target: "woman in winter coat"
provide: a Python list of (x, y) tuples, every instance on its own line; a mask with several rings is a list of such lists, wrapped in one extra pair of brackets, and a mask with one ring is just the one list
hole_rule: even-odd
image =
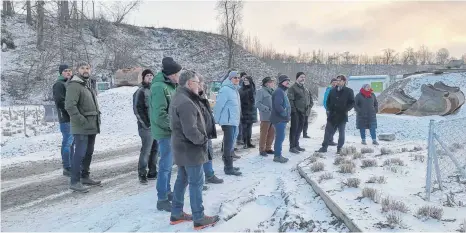
[(246, 76), (244, 80), (243, 84), (239, 91), (241, 106), (241, 117), (242, 133), (244, 145), (244, 149), (251, 148), (256, 148), (251, 142), (252, 128), (252, 124), (257, 121), (257, 115), (255, 107), (255, 92), (256, 90), (255, 85), (251, 76)]
[(378, 145), (376, 135), (377, 121), (376, 114), (378, 111), (378, 103), (375, 95), (374, 95), (370, 85), (366, 83), (360, 90), (360, 92), (356, 95), (355, 100), (356, 121), (356, 125), (357, 129), (360, 129), (360, 133), (362, 141), (362, 144), (366, 145), (366, 129), (370, 129), (370, 134), (374, 145)]

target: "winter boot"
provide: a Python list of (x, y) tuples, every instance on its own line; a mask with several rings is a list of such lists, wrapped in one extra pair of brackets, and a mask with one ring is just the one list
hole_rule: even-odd
[(238, 171), (241, 169), (238, 167), (233, 167), (233, 170)]
[(244, 144), (243, 147), (243, 149), (248, 149), (249, 148), (247, 144)]
[(157, 201), (157, 206), (156, 206), (159, 211), (162, 211), (171, 212), (171, 208), (172, 206), (170, 201), (169, 200), (165, 200), (163, 201)]
[(289, 152), (297, 154), (298, 154), (301, 152), (295, 147), (291, 148), (290, 148)]
[(70, 187), (70, 189), (74, 191), (85, 193), (89, 192), (89, 188), (82, 185), (83, 184), (79, 182), (75, 184), (71, 184)]
[(236, 144), (239, 145), (244, 145), (245, 143), (240, 140), (237, 140)]
[(180, 216), (175, 216), (171, 215), (170, 218), (170, 225), (175, 225), (180, 223), (192, 221), (192, 215), (188, 214), (187, 214), (183, 212)]
[(70, 168), (64, 168), (63, 171), (63, 176), (71, 177), (71, 172)]
[(304, 135), (303, 138), (311, 138), (307, 135)]
[(173, 192), (169, 192), (167, 195), (168, 200), (171, 201), (173, 200)]
[(265, 152), (268, 154), (272, 154), (273, 156), (274, 152), (273, 150), (266, 150)]
[(362, 140), (361, 144), (366, 145), (367, 145), (365, 138), (364, 140)]
[(333, 142), (331, 142), (327, 145), (332, 146), (337, 146), (338, 144), (332, 141)]
[(267, 152), (263, 151), (259, 153), (261, 154), (260, 155), (264, 157), (267, 157), (268, 156)]
[(301, 146), (298, 146), (295, 148), (301, 152), (304, 152), (305, 150), (306, 149), (299, 147)]
[(206, 184), (207, 183), (216, 184), (220, 184), (224, 182), (224, 180), (217, 177), (215, 176), (217, 175), (214, 175), (210, 177), (205, 177)]
[(314, 152), (326, 153), (327, 152), (327, 148), (322, 147), (318, 150)]
[(281, 163), (285, 163), (289, 161), (289, 159), (282, 156), (274, 156), (274, 157), (273, 161), (276, 162)]
[(337, 148), (337, 150), (336, 154), (340, 154), (341, 152), (341, 148)]
[(203, 186), (203, 191), (207, 191), (208, 190), (208, 186), (203, 185), (205, 186)]
[(153, 173), (155, 174), (150, 174), (150, 173), (147, 175), (147, 179), (150, 180), (156, 180), (157, 178), (157, 172)]
[(144, 175), (139, 175), (139, 182), (144, 185), (147, 185), (148, 183), (147, 177)]
[(250, 142), (247, 144), (248, 149), (249, 148), (255, 148), (256, 146)]
[(379, 145), (378, 141), (374, 140), (373, 141), (373, 145)]
[(224, 168), (224, 173), (227, 175), (241, 176), (242, 174), (243, 173), (239, 171), (234, 169), (235, 168), (227, 169)]
[(81, 178), (81, 180), (82, 184), (87, 185), (101, 185), (101, 181), (97, 181), (90, 179), (92, 178), (86, 177), (85, 178)]
[(200, 220), (196, 221), (194, 221), (194, 229), (196, 230), (200, 230), (205, 228), (211, 226), (215, 225), (220, 219), (221, 218), (217, 215), (211, 217), (209, 216), (204, 216), (204, 218)]

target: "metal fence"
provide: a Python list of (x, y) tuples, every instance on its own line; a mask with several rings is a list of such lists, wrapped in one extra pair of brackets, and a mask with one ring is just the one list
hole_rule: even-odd
[(426, 177), (426, 199), (429, 201), (434, 198), (447, 206), (466, 206), (466, 118), (457, 118), (459, 119), (437, 121), (431, 120), (429, 125), (428, 146), (427, 170)]

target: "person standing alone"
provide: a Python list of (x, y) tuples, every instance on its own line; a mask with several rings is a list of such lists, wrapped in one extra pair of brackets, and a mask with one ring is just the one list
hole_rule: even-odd
[(77, 65), (77, 73), (71, 79), (67, 87), (65, 102), (65, 110), (69, 113), (70, 117), (71, 133), (73, 134), (75, 142), (75, 151), (72, 159), (71, 172), (71, 180), (70, 189), (81, 192), (88, 192), (89, 188), (82, 185), (100, 185), (102, 181), (97, 181), (90, 178), (90, 166), (94, 150), (96, 135), (100, 133), (100, 126), (101, 122), (99, 106), (97, 100), (94, 90), (89, 87), (88, 82), (90, 77), (91, 69), (90, 65), (86, 62), (82, 62)]
[[(154, 180), (157, 176), (157, 159), (158, 145), (157, 140), (153, 139), (151, 132), (149, 113), (150, 84), (151, 84), (153, 77), (153, 71), (147, 69), (142, 72), (142, 81), (140, 86), (133, 95), (133, 110), (137, 119), (138, 131), (142, 143), (138, 165), (138, 176), (141, 184), (148, 184), (148, 180)], [(146, 170), (147, 166), (149, 171)]]
[(306, 150), (299, 145), (299, 140), (304, 127), (305, 116), (310, 104), (310, 94), (308, 90), (304, 85), (305, 80), (306, 76), (303, 72), (298, 72), (296, 75), (296, 82), (289, 88), (288, 93), (288, 97), (290, 102), (291, 110), (291, 124), (289, 137), (290, 143), (290, 153), (300, 153)]
[(273, 126), (270, 121), (271, 114), (272, 110), (272, 93), (274, 92), (275, 80), (270, 77), (267, 77), (262, 80), (262, 88), (257, 91), (256, 105), (259, 110), (260, 116), (260, 128), (259, 151), (260, 155), (264, 157), (274, 153), (272, 149), (272, 144), (274, 140), (275, 134), (275, 130)]
[(61, 155), (62, 159), (63, 171), (63, 175), (70, 177), (71, 175), (71, 166), (70, 161), (73, 156), (74, 152), (73, 143), (74, 138), (70, 131), (70, 117), (68, 113), (65, 109), (66, 86), (68, 82), (72, 76), (72, 71), (68, 65), (64, 64), (59, 66), (59, 76), (57, 80), (53, 86), (53, 96), (58, 115), (59, 124), (62, 135)]
[(354, 106), (356, 114), (356, 126), (360, 131), (361, 140), (363, 145), (366, 145), (366, 129), (369, 129), (373, 144), (376, 145), (380, 145), (377, 141), (376, 135), (377, 121), (378, 104), (377, 99), (371, 88), (370, 84), (364, 84), (355, 98), (355, 106)]

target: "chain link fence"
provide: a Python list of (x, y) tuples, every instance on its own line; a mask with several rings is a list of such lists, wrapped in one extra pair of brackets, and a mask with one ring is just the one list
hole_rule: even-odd
[(466, 118), (457, 118), (459, 119), (437, 121), (431, 120), (429, 128), (428, 143), (428, 154), (426, 180), (426, 199), (430, 201), (432, 199), (441, 203), (445, 206), (466, 206)]

